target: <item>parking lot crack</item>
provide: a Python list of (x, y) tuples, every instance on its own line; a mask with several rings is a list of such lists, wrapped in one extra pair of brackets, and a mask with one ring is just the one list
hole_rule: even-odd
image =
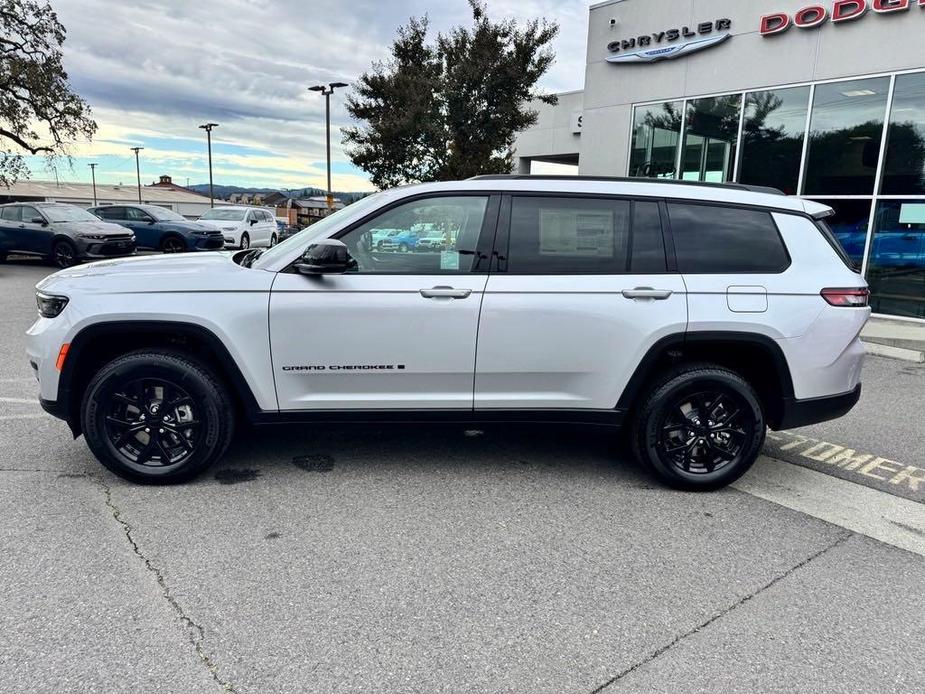
[(630, 674), (658, 658), (688, 638), (702, 631), (718, 620), (729, 614), (830, 551), (841, 545), (855, 534), (851, 532), (845, 532), (836, 540), (823, 548), (812, 554), (754, 591), (744, 596), (731, 605), (723, 609), (689, 630), (677, 636), (670, 642), (651, 652), (635, 663), (592, 691), (591, 694), (600, 694)]
[(135, 555), (144, 563), (146, 570), (153, 575), (160, 589), (161, 595), (175, 613), (187, 632), (190, 643), (199, 659), (207, 669), (213, 680), (226, 692), (237, 692), (235, 685), (221, 676), (218, 665), (205, 648), (205, 629), (190, 617), (172, 593), (161, 570), (145, 555), (135, 539), (133, 526), (124, 518), (121, 510), (113, 500), (111, 488), (102, 480), (94, 477), (94, 481), (102, 488), (105, 496), (105, 503), (115, 521), (119, 524)]

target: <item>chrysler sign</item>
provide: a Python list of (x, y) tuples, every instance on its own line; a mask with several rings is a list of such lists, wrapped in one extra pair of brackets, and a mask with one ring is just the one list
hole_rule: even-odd
[(719, 19), (714, 21), (699, 23), (692, 28), (687, 26), (680, 27), (614, 41), (608, 44), (608, 49), (612, 54), (606, 61), (613, 63), (649, 63), (661, 60), (676, 58), (717, 45), (730, 37), (731, 19)]

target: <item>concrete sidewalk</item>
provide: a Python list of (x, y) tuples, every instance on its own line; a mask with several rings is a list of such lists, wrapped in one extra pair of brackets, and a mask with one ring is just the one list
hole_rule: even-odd
[(862, 338), (866, 344), (869, 353), (887, 357), (901, 359), (918, 363), (925, 363), (925, 323), (887, 319), (877, 317), (870, 320), (862, 333)]

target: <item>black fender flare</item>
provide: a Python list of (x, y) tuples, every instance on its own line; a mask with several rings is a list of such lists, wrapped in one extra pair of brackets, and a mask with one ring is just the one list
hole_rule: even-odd
[(99, 339), (124, 334), (134, 337), (141, 335), (163, 336), (168, 335), (177, 335), (204, 345), (218, 357), (215, 363), (208, 365), (228, 382), (248, 418), (253, 419), (261, 410), (251, 388), (222, 340), (211, 330), (198, 324), (184, 321), (142, 320), (103, 321), (89, 325), (82, 329), (72, 338), (66, 359), (59, 376), (55, 415), (67, 422), (76, 437), (81, 431), (78, 395), (83, 394), (75, 392), (75, 384), (80, 384), (84, 375), (80, 371), (79, 366), (87, 349)]
[(714, 343), (729, 345), (741, 344), (761, 349), (773, 364), (782, 397), (789, 400), (794, 398), (793, 382), (788, 362), (780, 346), (773, 338), (757, 333), (730, 331), (694, 331), (683, 333), (675, 333), (662, 338), (652, 345), (638, 365), (633, 375), (630, 379), (617, 405), (617, 409), (628, 411), (637, 400), (643, 388), (656, 373), (658, 364), (674, 350), (683, 353), (684, 347)]

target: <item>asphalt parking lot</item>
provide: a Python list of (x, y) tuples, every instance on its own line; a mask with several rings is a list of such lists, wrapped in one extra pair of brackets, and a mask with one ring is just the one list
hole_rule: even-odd
[(871, 358), (862, 403), (847, 419), (774, 437), (759, 465), (734, 488), (701, 496), (666, 490), (624, 457), (608, 437), (593, 431), (520, 428), (467, 432), (458, 427), (316, 427), (263, 429), (240, 436), (223, 462), (194, 484), (165, 488), (132, 486), (106, 472), (62, 423), (43, 414), (35, 402), (35, 383), (23, 353), (23, 333), (35, 317), (31, 286), (52, 269), (27, 260), (0, 266), (0, 502), (0, 692), (579, 692), (908, 692), (925, 690), (920, 652), (925, 632), (924, 485), (913, 482), (925, 464), (920, 416), (925, 402), (925, 368)]

